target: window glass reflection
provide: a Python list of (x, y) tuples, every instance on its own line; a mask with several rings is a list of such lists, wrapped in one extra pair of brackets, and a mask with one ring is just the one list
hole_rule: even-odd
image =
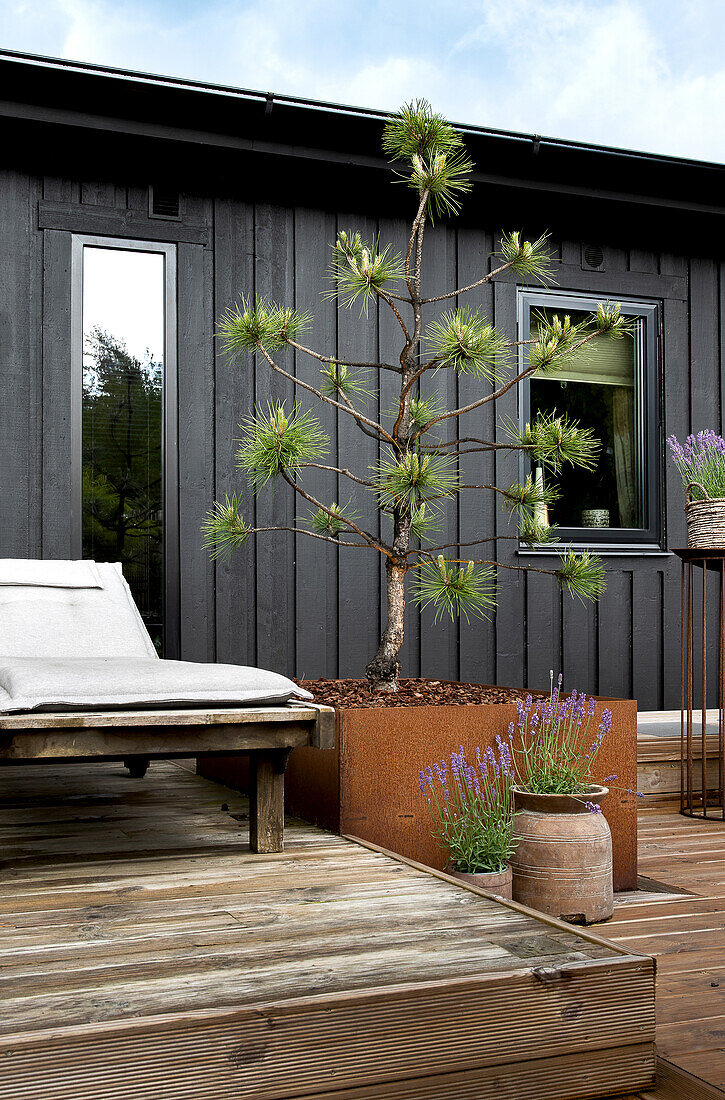
[(163, 627), (163, 492), (162, 435), (164, 361), (164, 255), (157, 253), (87, 246), (83, 249), (83, 384), (82, 413), (82, 556), (102, 561), (120, 561), (142, 615), (157, 648), (161, 650)]
[[(640, 487), (642, 440), (637, 421), (638, 404), (636, 358), (639, 341), (637, 336), (614, 339), (602, 336), (583, 345), (566, 364), (554, 371), (534, 374), (530, 384), (530, 415), (532, 422), (539, 413), (563, 414), (591, 429), (602, 446), (596, 467), (591, 471), (566, 464), (554, 479), (562, 495), (548, 510), (548, 522), (567, 528), (639, 528), (643, 526), (643, 503)], [(573, 323), (579, 323), (588, 317), (588, 313), (567, 309), (542, 309), (534, 307), (531, 317), (532, 337), (537, 331), (537, 315), (569, 314)], [(544, 484), (549, 476), (545, 470), (534, 468), (533, 475)]]

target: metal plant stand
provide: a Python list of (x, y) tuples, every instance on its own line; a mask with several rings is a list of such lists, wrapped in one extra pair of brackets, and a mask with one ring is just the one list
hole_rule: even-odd
[[(725, 819), (725, 549), (688, 549), (673, 550), (682, 561), (681, 586), (681, 787), (680, 812), (689, 817)], [(709, 734), (707, 712), (708, 680), (708, 638), (713, 642), (715, 629), (717, 645), (710, 647), (710, 691), (712, 697), (714, 687), (713, 658), (716, 662), (718, 719), (716, 745), (714, 720)], [(708, 571), (717, 575), (717, 598), (708, 600)], [(701, 716), (701, 732), (695, 735), (693, 716), (699, 709)], [(702, 594), (696, 605), (694, 597), (697, 590)]]

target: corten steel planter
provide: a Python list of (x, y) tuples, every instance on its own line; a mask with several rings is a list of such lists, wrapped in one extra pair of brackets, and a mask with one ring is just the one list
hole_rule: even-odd
[(481, 872), (473, 873), (456, 871), (450, 864), (445, 867), (445, 872), (454, 878), (471, 884), (489, 892), (495, 896), (508, 900), (512, 900), (512, 868), (508, 866), (504, 872)]
[(518, 789), (514, 791), (516, 811), (514, 837), (518, 844), (511, 860), (513, 875), (513, 898), (520, 903), (553, 916), (577, 923), (592, 923), (608, 919), (613, 913), (612, 840), (609, 826), (603, 813), (591, 812), (584, 802), (600, 804), (609, 792), (607, 787), (590, 787), (585, 795), (540, 794)]
[[(336, 832), (356, 836), (442, 871), (448, 859), (432, 837), (429, 812), (419, 788), (419, 769), (447, 756), (461, 744), (472, 760), (477, 747), (495, 746), (496, 734), (507, 737), (509, 723), (517, 718), (515, 704), (486, 703), (463, 705), (336, 708), (336, 743), (333, 751), (299, 747), (291, 755), (285, 778), (285, 801), (287, 812)], [(602, 699), (598, 714), (604, 706), (613, 711), (613, 726), (599, 753), (594, 778), (598, 781), (615, 772), (620, 787), (636, 789), (636, 700)], [(636, 889), (637, 882), (637, 801), (635, 796), (618, 790), (611, 793), (603, 809), (612, 830), (615, 890)], [(199, 761), (199, 773), (245, 790), (245, 761), (222, 758)]]

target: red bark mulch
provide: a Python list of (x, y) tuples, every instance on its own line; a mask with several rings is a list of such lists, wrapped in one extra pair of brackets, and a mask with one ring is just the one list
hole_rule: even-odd
[(351, 708), (413, 706), (463, 705), (491, 703), (496, 704), (512, 703), (527, 696), (527, 691), (474, 684), (415, 678), (408, 678), (399, 680), (399, 689), (398, 693), (372, 692), (367, 680), (353, 679), (334, 680), (330, 679), (304, 680), (296, 681), (299, 685), (313, 694), (315, 701), (319, 704)]

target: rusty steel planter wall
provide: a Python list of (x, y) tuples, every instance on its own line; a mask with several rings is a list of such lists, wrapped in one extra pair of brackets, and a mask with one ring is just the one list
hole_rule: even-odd
[[(336, 749), (329, 751), (300, 747), (292, 753), (286, 777), (286, 804), (288, 812), (336, 832), (356, 836), (441, 870), (448, 859), (432, 838), (429, 814), (419, 788), (419, 771), (423, 767), (450, 754), (460, 743), (471, 757), (477, 746), (494, 745), (496, 733), (506, 736), (509, 724), (515, 717), (515, 706), (507, 704), (484, 704), (480, 705), (360, 708), (337, 710)], [(613, 786), (603, 808), (613, 835), (614, 890), (637, 888), (637, 799), (626, 790), (636, 788), (636, 702), (632, 700), (602, 700), (613, 713), (612, 729), (599, 754), (594, 776), (599, 781), (615, 772), (622, 792)], [(244, 789), (246, 777), (242, 760), (200, 760), (200, 773)]]

